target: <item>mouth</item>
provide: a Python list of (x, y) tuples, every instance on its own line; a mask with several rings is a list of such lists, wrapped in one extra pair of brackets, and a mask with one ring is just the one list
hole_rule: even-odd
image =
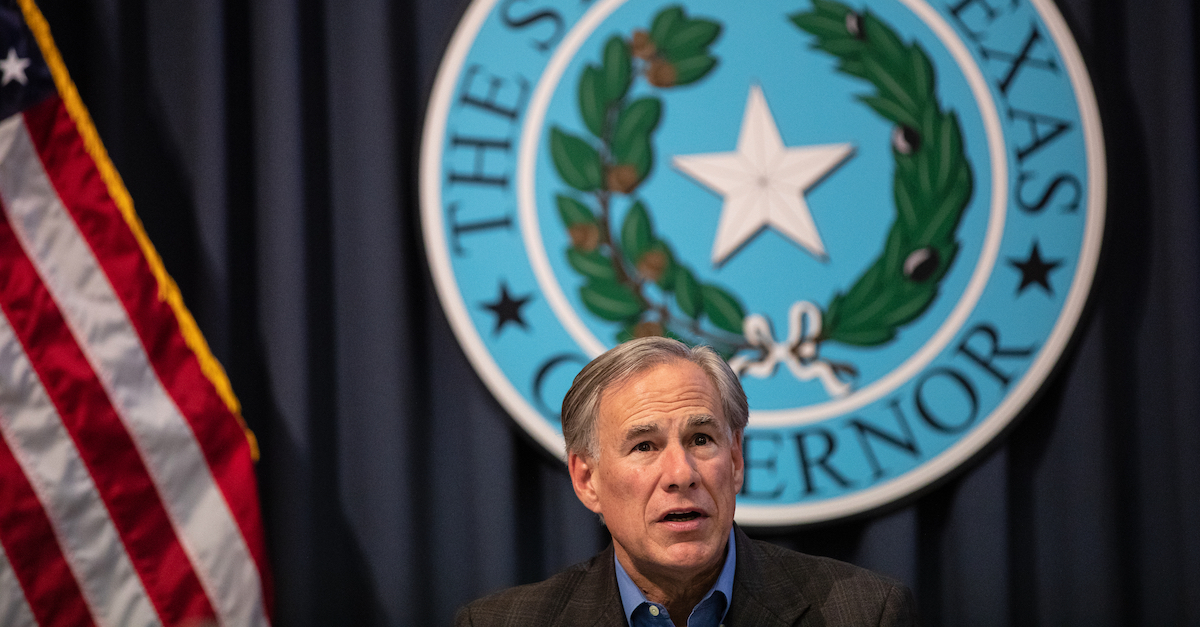
[(697, 510), (677, 510), (666, 513), (661, 520), (665, 522), (686, 522), (698, 519), (702, 517), (703, 513)]

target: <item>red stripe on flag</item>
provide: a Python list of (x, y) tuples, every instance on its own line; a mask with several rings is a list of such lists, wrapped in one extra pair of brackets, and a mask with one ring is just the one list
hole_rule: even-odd
[(106, 190), (94, 162), (84, 150), (76, 128), (58, 97), (51, 97), (23, 112), (30, 135), (55, 189), (92, 250), (129, 315), (160, 381), (191, 427), (247, 545), (259, 573), (268, 616), (273, 616), (273, 600), (256, 482), (248, 444), (242, 428), (200, 368), (198, 359), (185, 343), (171, 307), (158, 297), (157, 283), (135, 239)]
[(165, 623), (173, 625), (192, 618), (216, 615), (174, 531), (158, 493), (133, 442), (30, 260), (26, 257), (5, 213), (0, 218), (0, 266), (7, 271), (0, 274), (0, 304), (88, 469), (151, 600)]
[(27, 478), (4, 438), (0, 438), (0, 507), (0, 543), (23, 590), (27, 602), (40, 625), (95, 625), (78, 584), (65, 559), (48, 517)]

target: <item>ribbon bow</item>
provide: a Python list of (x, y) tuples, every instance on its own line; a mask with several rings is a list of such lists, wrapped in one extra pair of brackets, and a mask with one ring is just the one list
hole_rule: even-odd
[(821, 331), (821, 311), (816, 305), (806, 301), (793, 303), (788, 314), (789, 330), (786, 342), (775, 343), (770, 321), (760, 314), (753, 314), (746, 317), (743, 323), (744, 336), (750, 345), (760, 351), (757, 359), (744, 355), (736, 355), (728, 363), (738, 375), (745, 373), (758, 378), (772, 377), (779, 363), (784, 363), (798, 380), (807, 381), (815, 378), (819, 379), (828, 394), (835, 398), (844, 396), (851, 391), (851, 385), (839, 379), (833, 367), (827, 362), (817, 357), (817, 340)]

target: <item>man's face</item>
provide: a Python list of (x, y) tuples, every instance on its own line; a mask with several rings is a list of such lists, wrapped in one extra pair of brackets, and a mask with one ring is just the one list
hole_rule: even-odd
[(717, 390), (700, 367), (682, 360), (656, 366), (602, 392), (597, 425), (598, 459), (587, 459), (571, 453), (568, 465), (577, 495), (588, 508), (603, 516), (623, 565), (646, 576), (684, 577), (703, 573), (720, 566), (734, 514), (735, 498), (743, 483), (742, 435), (733, 433), (723, 413)]

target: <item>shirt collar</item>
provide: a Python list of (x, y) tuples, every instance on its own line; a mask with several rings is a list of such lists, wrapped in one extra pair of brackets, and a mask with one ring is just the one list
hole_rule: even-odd
[[(734, 575), (736, 568), (736, 544), (733, 529), (731, 528), (727, 544), (727, 552), (723, 568), (716, 582), (701, 601), (708, 598), (718, 591), (724, 594), (726, 601), (725, 612), (722, 616), (722, 623), (732, 601), (732, 595)], [(630, 577), (614, 553), (614, 560), (616, 567), (616, 577), (626, 619), (628, 624), (632, 624), (632, 614), (643, 603), (649, 603), (644, 595)]]

